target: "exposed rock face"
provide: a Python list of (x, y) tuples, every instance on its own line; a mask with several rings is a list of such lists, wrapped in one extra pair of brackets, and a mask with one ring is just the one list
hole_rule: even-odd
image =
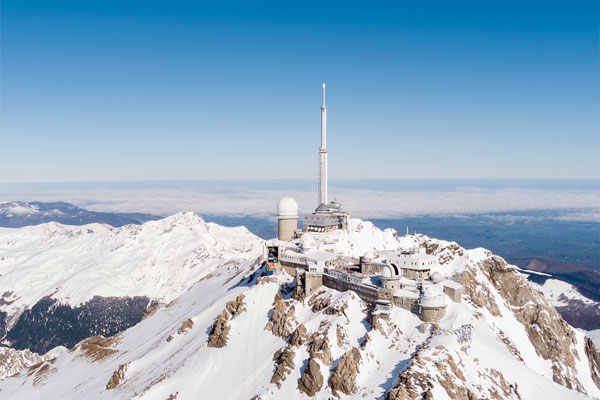
[(194, 326), (194, 322), (190, 319), (188, 319), (183, 322), (181, 327), (178, 331), (177, 333), (179, 334), (183, 334), (188, 330), (190, 329)]
[(500, 257), (493, 256), (481, 263), (480, 269), (489, 280), (503, 298), (517, 319), (525, 328), (531, 342), (540, 356), (553, 362), (553, 380), (558, 383), (568, 388), (583, 392), (583, 388), (577, 377), (575, 362), (576, 353), (572, 351), (576, 343), (575, 333), (563, 319), (554, 307), (550, 306), (544, 297), (530, 286), (525, 278), (519, 274)]
[(131, 298), (105, 297), (96, 296), (80, 306), (73, 308), (67, 305), (57, 304), (56, 300), (49, 297), (43, 298), (30, 309), (23, 312), (14, 326), (8, 331), (6, 338), (10, 343), (11, 347), (21, 350), (26, 349), (42, 354), (57, 346), (72, 347), (81, 340), (95, 335), (112, 336), (138, 323), (145, 316), (150, 299), (140, 296)]
[(320, 366), (318, 362), (312, 357), (308, 361), (307, 366), (304, 371), (301, 377), (298, 384), (298, 389), (305, 393), (309, 396), (313, 396), (320, 391), (323, 385), (323, 377), (320, 370)]
[(0, 347), (0, 380), (12, 375), (16, 374), (23, 369), (47, 360), (48, 356), (41, 356), (28, 350), (16, 350), (9, 348)]
[(292, 334), (289, 341), (289, 345), (294, 346), (298, 346), (303, 344), (307, 342), (308, 339), (307, 334), (307, 330), (303, 324), (300, 324)]
[(585, 351), (588, 358), (589, 359), (590, 369), (592, 372), (592, 378), (597, 387), (600, 389), (600, 354), (597, 349), (593, 342), (590, 338), (586, 336), (585, 341)]
[(246, 310), (245, 304), (244, 301), (245, 297), (244, 294), (240, 294), (236, 299), (231, 301), (227, 303), (226, 308), (229, 313), (230, 313), (232, 319), (236, 317)]
[[(465, 332), (469, 328), (462, 327), (451, 333), (442, 332), (437, 325), (434, 325), (431, 336), (425, 342), (415, 353), (410, 361), (410, 365), (398, 376), (399, 384), (388, 393), (388, 399), (393, 400), (433, 399), (432, 390), (436, 381), (445, 389), (449, 399), (472, 400), (477, 399), (469, 389), (465, 386), (466, 380), (461, 368), (451, 354), (444, 354), (446, 356), (435, 361), (424, 354), (429, 348), (429, 343), (434, 336), (445, 334), (453, 335), (459, 343), (466, 343), (470, 340)], [(445, 347), (437, 346), (436, 352), (445, 352)], [(433, 360), (433, 369), (431, 363)]]
[(208, 347), (212, 347), (221, 348), (227, 346), (228, 335), (230, 330), (230, 326), (228, 322), (229, 318), (229, 313), (225, 309), (215, 320), (211, 327), (210, 332), (208, 339)]
[(108, 390), (113, 389), (119, 385), (122, 380), (124, 380), (127, 368), (129, 364), (129, 363), (125, 364), (121, 364), (113, 373), (105, 389)]
[(441, 265), (443, 265), (449, 262), (455, 256), (464, 256), (464, 250), (456, 243), (451, 243), (447, 246), (441, 249), (439, 243), (435, 243), (426, 241), (428, 242), (423, 243), (426, 249), (426, 254), (433, 254), (438, 253)]
[(358, 365), (361, 359), (360, 351), (356, 348), (353, 348), (342, 356), (337, 368), (329, 380), (329, 387), (331, 388), (334, 395), (338, 396), (337, 391), (341, 392), (347, 395), (349, 395), (355, 392), (355, 385), (356, 377), (358, 374)]
[[(228, 302), (227, 303), (223, 311), (215, 320), (210, 329), (208, 340), (208, 347), (212, 347), (221, 348), (227, 346), (228, 335), (231, 328), (229, 322), (246, 310), (244, 300), (244, 295), (240, 294), (236, 299)], [(183, 323), (181, 330), (177, 333), (185, 332), (185, 326), (188, 321), (189, 328), (193, 327), (193, 321), (188, 320)]]
[(398, 376), (399, 381), (396, 387), (389, 392), (388, 391), (387, 400), (402, 400), (425, 399), (434, 399), (431, 391), (433, 388), (432, 377), (428, 374), (423, 373), (418, 370), (419, 366), (424, 365), (424, 361), (422, 359), (422, 354), (426, 346), (427, 342), (418, 349), (411, 359), (409, 367)]
[(308, 350), (312, 358), (318, 359), (322, 361), (324, 365), (330, 365), (333, 361), (329, 344), (328, 337), (324, 333), (316, 332), (312, 337), (310, 342), (308, 346)]
[(276, 369), (271, 379), (271, 383), (275, 384), (279, 387), (281, 387), (281, 382), (286, 379), (286, 376), (295, 368), (294, 359), (295, 353), (289, 345), (283, 349), (278, 350), (274, 355), (273, 358), (275, 362)]
[(278, 292), (275, 297), (273, 311), (265, 329), (271, 331), (276, 336), (287, 338), (295, 328), (297, 322), (294, 315), (295, 313), (295, 308), (291, 300), (284, 300), (282, 292)]
[(51, 368), (51, 366), (55, 361), (55, 357), (46, 361), (42, 361), (42, 362), (32, 366), (28, 368), (28, 372), (27, 375), (30, 376), (35, 375), (33, 381), (33, 386), (38, 386), (42, 384), (48, 377), (50, 375), (56, 372), (58, 370), (55, 368)]
[(312, 307), (312, 311), (316, 313), (326, 308), (330, 305), (331, 301), (331, 296), (329, 296), (325, 297), (321, 296), (324, 292), (325, 291), (320, 291), (314, 295), (310, 298), (308, 303)]
[(79, 350), (83, 356), (94, 361), (98, 361), (114, 355), (118, 351), (110, 347), (117, 343), (117, 336), (106, 338), (98, 335), (98, 336), (91, 337), (82, 341), (69, 350), (71, 351), (75, 351)]
[(488, 287), (480, 284), (476, 279), (477, 271), (473, 268), (467, 268), (462, 275), (460, 282), (463, 287), (463, 294), (476, 306), (485, 308), (494, 316), (500, 316), (500, 311), (498, 306), (495, 301), (494, 297)]

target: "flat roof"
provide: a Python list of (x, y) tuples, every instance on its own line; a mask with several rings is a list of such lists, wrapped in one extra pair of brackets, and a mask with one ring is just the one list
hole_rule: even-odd
[(440, 282), (441, 285), (447, 287), (454, 289), (458, 289), (462, 288), (462, 285), (459, 283), (455, 281), (446, 279)]
[(308, 259), (319, 261), (328, 261), (336, 257), (336, 255), (332, 253), (320, 250), (313, 250), (315, 251), (311, 251), (301, 254), (304, 256)]
[(410, 255), (410, 258), (415, 259), (437, 259), (437, 257), (433, 255), (429, 254), (421, 253), (414, 253)]
[(393, 294), (394, 297), (400, 297), (405, 298), (418, 299), (420, 295), (416, 292), (410, 291), (403, 289), (397, 289)]

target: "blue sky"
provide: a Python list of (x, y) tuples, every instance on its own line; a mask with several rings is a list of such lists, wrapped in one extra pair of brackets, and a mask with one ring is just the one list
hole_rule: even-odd
[(329, 176), (339, 178), (600, 178), (599, 61), (599, 10), (597, 1), (531, 2), (478, 1), (468, 2), (263, 2), (258, 5), (250, 2), (116, 1), (51, 1), (3, 0), (1, 7), (1, 69), (2, 118), (0, 179), (4, 182), (107, 181), (119, 180), (316, 178), (320, 125), (320, 84), (327, 81)]

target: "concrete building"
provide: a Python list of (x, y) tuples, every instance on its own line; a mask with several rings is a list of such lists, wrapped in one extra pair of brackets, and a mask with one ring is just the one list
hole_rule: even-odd
[(278, 239), (284, 241), (288, 241), (292, 239), (297, 229), (298, 213), (298, 205), (294, 199), (290, 197), (284, 197), (279, 202), (277, 207), (278, 229)]
[(359, 265), (361, 273), (366, 274), (381, 274), (384, 264), (381, 260), (376, 258), (375, 254), (371, 251), (367, 251), (359, 260)]
[(432, 286), (424, 290), (423, 295), (419, 299), (419, 315), (421, 320), (425, 322), (434, 322), (440, 320), (445, 315), (446, 307), (445, 299), (443, 294), (437, 291)]
[(341, 209), (341, 203), (332, 202), (328, 204), (320, 204), (313, 213), (308, 214), (304, 214), (303, 218), (304, 232), (330, 232), (338, 230), (347, 230), (349, 215)]
[(431, 268), (437, 266), (437, 257), (426, 254), (424, 248), (419, 249), (413, 249), (396, 254), (387, 256), (387, 264), (391, 266), (397, 274), (413, 279), (429, 279)]
[(445, 293), (453, 302), (461, 302), (462, 294), (462, 286), (460, 283), (450, 280), (444, 280), (439, 284), (441, 284), (444, 295)]

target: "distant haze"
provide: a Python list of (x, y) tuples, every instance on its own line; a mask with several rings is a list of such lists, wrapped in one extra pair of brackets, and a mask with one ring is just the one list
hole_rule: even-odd
[[(474, 180), (455, 181), (447, 180), (349, 180), (339, 181), (333, 180), (330, 185), (331, 197), (339, 200), (352, 216), (364, 218), (391, 218), (420, 215), (454, 215), (536, 210), (563, 210), (551, 218), (578, 221), (600, 221), (600, 181), (568, 181), (548, 180), (544, 181)], [(273, 216), (279, 199), (285, 196), (294, 197), (299, 204), (301, 212), (311, 212), (316, 206), (316, 180), (228, 181), (215, 181), (114, 182), (88, 183), (3, 184), (0, 200), (47, 201), (67, 201), (94, 211), (139, 212), (168, 215), (181, 211), (194, 211), (202, 215), (249, 216)], [(496, 218), (510, 218), (505, 215)]]

